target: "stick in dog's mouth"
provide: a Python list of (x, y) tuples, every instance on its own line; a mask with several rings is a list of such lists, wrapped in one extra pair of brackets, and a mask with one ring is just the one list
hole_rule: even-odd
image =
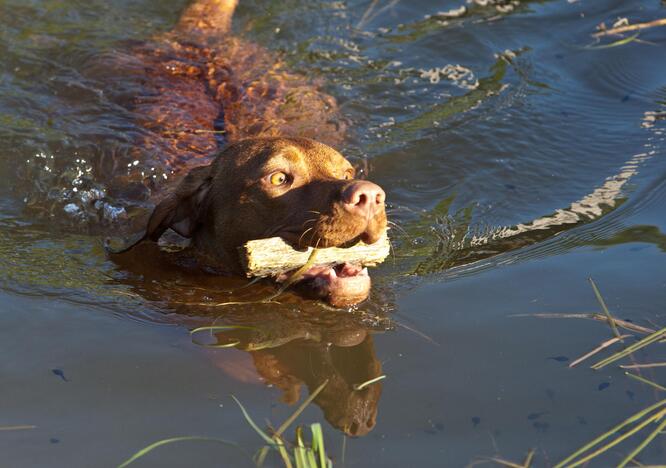
[(335, 247), (315, 249), (311, 248), (300, 251), (295, 249), (280, 238), (259, 239), (248, 242), (241, 248), (241, 257), (247, 277), (273, 277), (281, 286), (281, 290), (296, 284), (308, 289), (318, 297), (325, 299), (334, 306), (347, 306), (356, 304), (364, 300), (369, 292), (371, 282), (367, 267), (379, 264), (387, 257), (390, 251), (389, 237), (385, 233), (378, 241), (370, 245), (360, 242), (350, 247), (342, 248)]

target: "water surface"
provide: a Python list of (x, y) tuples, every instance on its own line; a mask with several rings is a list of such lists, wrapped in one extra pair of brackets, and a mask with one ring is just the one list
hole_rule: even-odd
[[(666, 175), (665, 144), (666, 80), (666, 28), (646, 30), (628, 43), (606, 47), (618, 38), (592, 40), (597, 25), (628, 17), (632, 23), (666, 17), (659, 1), (557, 1), (472, 4), (460, 19), (441, 14), (461, 6), (460, 1), (376, 2), (242, 1), (235, 18), (235, 31), (281, 55), (293, 70), (316, 78), (336, 98), (351, 129), (342, 151), (388, 192), (395, 256), (374, 271), (374, 292), (369, 302), (352, 311), (332, 311), (288, 294), (276, 305), (211, 306), (220, 302), (256, 300), (271, 293), (271, 287), (198, 273), (170, 264), (154, 245), (117, 262), (104, 254), (100, 237), (119, 223), (129, 223), (145, 207), (124, 205), (115, 197), (106, 164), (120, 160), (119, 172), (150, 170), (149, 160), (134, 165), (130, 149), (139, 130), (130, 111), (113, 97), (133, 91), (119, 76), (91, 71), (94, 60), (171, 29), (184, 1), (0, 1), (0, 178), (0, 343), (2, 376), (0, 426), (30, 425), (32, 429), (0, 432), (3, 457), (8, 466), (114, 466), (144, 446), (163, 438), (193, 434), (234, 440), (249, 454), (262, 444), (229, 396), (235, 394), (257, 421), (278, 425), (295, 409), (294, 403), (327, 379), (334, 384), (301, 417), (302, 423), (325, 421), (326, 444), (337, 466), (463, 466), (481, 456), (499, 456), (518, 462), (535, 447), (538, 467), (551, 465), (614, 424), (660, 398), (653, 389), (625, 377), (620, 369), (567, 368), (569, 362), (611, 336), (601, 322), (515, 317), (522, 314), (600, 311), (586, 278), (595, 278), (611, 310), (619, 317), (653, 328), (664, 326), (666, 295)], [(214, 463), (243, 467), (248, 461), (235, 449), (209, 443), (188, 443), (157, 450), (136, 466), (195, 466)], [(254, 327), (217, 336), (220, 342), (238, 342), (237, 349), (207, 349), (193, 343), (188, 330), (213, 323)], [(664, 441), (654, 443), (640, 457), (645, 464), (664, 461)], [(351, 386), (383, 374), (387, 378), (359, 393)], [(630, 449), (623, 445), (597, 466), (614, 463)], [(658, 347), (636, 359), (664, 360)], [(665, 384), (666, 374), (657, 370), (642, 375)]]

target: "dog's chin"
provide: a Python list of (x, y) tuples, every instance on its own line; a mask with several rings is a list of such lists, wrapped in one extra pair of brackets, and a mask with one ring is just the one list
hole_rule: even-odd
[[(371, 286), (371, 279), (366, 268), (348, 262), (331, 266), (315, 266), (305, 272), (302, 279), (298, 281), (298, 289), (307, 295), (322, 299), (335, 307), (347, 307), (355, 305), (367, 299)], [(282, 275), (276, 279), (280, 282), (285, 281), (289, 275)]]

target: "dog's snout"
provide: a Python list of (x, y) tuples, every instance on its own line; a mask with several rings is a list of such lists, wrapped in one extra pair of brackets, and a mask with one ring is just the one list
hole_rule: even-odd
[(342, 200), (345, 208), (348, 212), (369, 218), (373, 216), (384, 208), (385, 198), (385, 193), (381, 187), (369, 181), (356, 181), (344, 188), (342, 195)]

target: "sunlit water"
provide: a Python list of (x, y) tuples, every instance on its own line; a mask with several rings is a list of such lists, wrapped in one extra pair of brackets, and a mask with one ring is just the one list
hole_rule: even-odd
[[(444, 14), (461, 6), (460, 1), (378, 2), (240, 2), (234, 30), (282, 55), (292, 70), (317, 78), (337, 99), (351, 130), (342, 151), (388, 192), (395, 254), (374, 272), (373, 297), (355, 311), (332, 311), (286, 294), (279, 304), (213, 305), (229, 301), (255, 301), (273, 293), (272, 286), (201, 274), (173, 264), (153, 245), (114, 263), (103, 252), (101, 236), (140, 217), (147, 206), (122, 204), (108, 167), (113, 162), (114, 175), (152, 169), (149, 161), (129, 157), (138, 129), (131, 112), (115, 98), (133, 91), (117, 74), (93, 69), (97, 59), (172, 28), (184, 1), (20, 1), (0, 1), (0, 178), (0, 365), (0, 426), (36, 425), (32, 429), (0, 431), (0, 445), (6, 466), (111, 466), (158, 439), (196, 434), (232, 440), (250, 454), (262, 444), (229, 396), (234, 393), (257, 421), (278, 425), (296, 408), (292, 404), (328, 378), (330, 386), (300, 418), (303, 423), (322, 421), (330, 454), (338, 466), (462, 466), (482, 456), (498, 456), (518, 462), (534, 447), (539, 467), (553, 464), (601, 432), (660, 397), (651, 388), (627, 378), (620, 369), (567, 368), (569, 362), (611, 336), (608, 328), (599, 322), (515, 317), (522, 314), (600, 311), (586, 277), (593, 276), (616, 316), (654, 328), (666, 325), (666, 216), (666, 28), (647, 30), (623, 45), (590, 37), (601, 22), (611, 25), (621, 16), (638, 23), (666, 16), (659, 1), (477, 2), (459, 19)], [(248, 461), (233, 447), (191, 442), (158, 450), (136, 466), (244, 466)], [(193, 342), (188, 330), (213, 323), (249, 326), (216, 337), (237, 349), (206, 349)], [(656, 464), (665, 458), (663, 441), (653, 443), (640, 458)], [(387, 378), (359, 393), (352, 386), (381, 374)], [(666, 384), (666, 371), (643, 372), (644, 376)], [(663, 360), (664, 353), (654, 349), (636, 359)], [(614, 463), (629, 450), (623, 445), (604, 461)], [(345, 440), (340, 428), (366, 435)], [(205, 334), (193, 337), (196, 342), (212, 343)]]

